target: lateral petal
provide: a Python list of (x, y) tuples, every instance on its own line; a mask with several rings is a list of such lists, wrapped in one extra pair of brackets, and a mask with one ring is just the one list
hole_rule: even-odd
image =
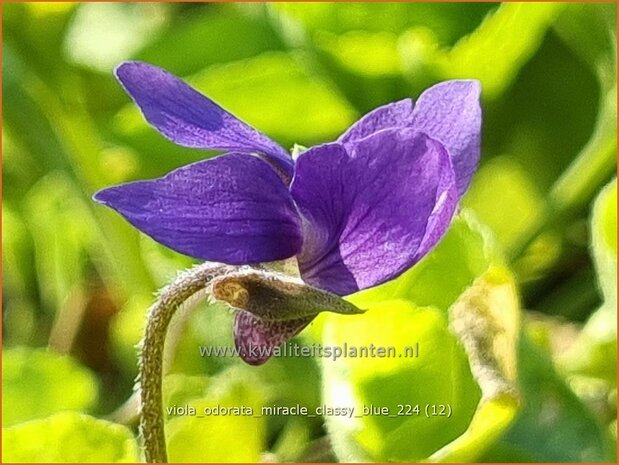
[(293, 256), (301, 249), (302, 237), (300, 221), (292, 199), (285, 185), (268, 163), (252, 155), (237, 153), (231, 153), (185, 166), (155, 180), (133, 182), (104, 189), (94, 195), (95, 200), (116, 210), (133, 225), (157, 241), (181, 253), (205, 260), (235, 265), (279, 260)]

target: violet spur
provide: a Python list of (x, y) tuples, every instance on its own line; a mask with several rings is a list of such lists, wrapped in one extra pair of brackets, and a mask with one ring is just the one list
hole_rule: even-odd
[[(198, 259), (230, 265), (252, 265), (293, 258), (297, 261), (302, 282), (320, 291), (343, 296), (393, 279), (422, 259), (444, 235), (477, 166), (480, 153), (481, 112), (479, 82), (472, 80), (453, 80), (440, 83), (424, 91), (416, 102), (406, 99), (377, 108), (360, 119), (335, 141), (318, 145), (301, 152), (295, 159), (281, 146), (242, 121), (176, 77), (157, 67), (139, 62), (125, 62), (116, 69), (116, 76), (152, 126), (178, 146), (227, 151), (221, 155), (181, 167), (158, 179), (132, 182), (104, 189), (93, 195), (95, 200), (116, 210), (138, 229), (172, 249)], [(236, 346), (242, 349), (249, 342), (272, 348), (301, 331), (316, 315), (288, 318), (283, 307), (280, 316), (262, 317), (243, 309), (237, 310), (234, 329)], [(267, 356), (244, 360), (257, 364), (268, 360)]]

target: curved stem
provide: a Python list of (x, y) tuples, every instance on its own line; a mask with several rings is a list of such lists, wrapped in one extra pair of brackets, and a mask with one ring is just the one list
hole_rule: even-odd
[(161, 291), (156, 301), (149, 311), (145, 335), (142, 342), (140, 362), (140, 398), (141, 402), (140, 421), (140, 430), (144, 440), (145, 456), (147, 463), (167, 463), (167, 457), (164, 430), (162, 387), (164, 346), (166, 335), (171, 319), (178, 309), (190, 298), (197, 293), (206, 289), (214, 278), (234, 270), (234, 267), (220, 264), (204, 263), (182, 273), (170, 284)]

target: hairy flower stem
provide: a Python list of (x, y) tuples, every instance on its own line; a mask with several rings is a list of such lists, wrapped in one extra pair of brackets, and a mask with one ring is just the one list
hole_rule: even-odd
[(141, 402), (140, 421), (140, 430), (144, 440), (145, 458), (148, 463), (167, 463), (167, 458), (164, 428), (162, 388), (164, 347), (166, 336), (171, 319), (179, 308), (189, 299), (197, 293), (206, 289), (214, 278), (233, 271), (235, 267), (207, 262), (184, 272), (161, 291), (156, 301), (149, 311), (145, 335), (143, 340), (140, 361), (140, 398)]

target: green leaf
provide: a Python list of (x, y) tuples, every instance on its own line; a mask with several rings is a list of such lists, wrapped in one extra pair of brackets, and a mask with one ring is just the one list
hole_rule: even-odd
[[(353, 418), (329, 416), (325, 418), (335, 452), (341, 461), (474, 461), (511, 423), (519, 406), (515, 384), (515, 355), (519, 316), (519, 309), (513, 276), (501, 265), (491, 238), (467, 214), (456, 219), (447, 235), (432, 253), (414, 268), (390, 283), (349, 297), (357, 306), (368, 309), (365, 314), (351, 317), (328, 315), (323, 316), (323, 346), (374, 347), (392, 347), (395, 357), (343, 357), (336, 360), (323, 359), (323, 397), (327, 405), (356, 408)], [(377, 408), (386, 407), (391, 416), (363, 415), (363, 407), (371, 405)], [(451, 417), (427, 416), (425, 411), (445, 405), (452, 411)], [(419, 358), (406, 357), (411, 347), (418, 347)], [(397, 415), (407, 410), (411, 405), (413, 415)], [(421, 412), (414, 413), (417, 405)]]
[(587, 204), (597, 191), (610, 177), (616, 171), (617, 133), (617, 88), (616, 83), (603, 95), (602, 93), (595, 125), (588, 141), (569, 166), (554, 185), (549, 197), (557, 208), (566, 209), (575, 209), (580, 208)]
[(607, 311), (614, 314), (617, 306), (617, 180), (616, 178), (602, 190), (595, 201), (591, 223), (591, 236), (593, 255)]
[[(491, 99), (499, 95), (515, 78), (520, 67), (535, 53), (542, 41), (547, 30), (563, 7), (562, 3), (503, 3), (496, 11), (488, 15), (477, 29), (470, 34), (462, 38), (450, 49), (439, 49), (437, 44), (425, 34), (421, 43), (418, 30), (413, 29), (402, 40), (402, 51), (404, 59), (412, 64), (408, 72), (414, 73), (416, 68), (420, 66), (419, 55), (427, 60), (422, 66), (431, 70), (438, 79), (469, 78), (476, 78), (481, 81), (485, 97)], [(500, 44), (500, 54), (496, 48)]]
[(400, 57), (397, 45), (397, 36), (388, 32), (378, 32), (372, 33), (365, 31), (351, 31), (341, 35), (324, 32), (316, 35), (316, 44), (324, 51), (328, 52), (342, 67), (355, 74), (371, 76), (380, 76), (399, 75), (401, 71)]
[[(199, 11), (186, 18), (171, 25), (168, 30), (157, 36), (136, 55), (136, 59), (156, 64), (178, 75), (188, 75), (199, 71), (212, 64), (231, 62), (249, 58), (270, 50), (279, 50), (283, 48), (281, 41), (263, 18), (241, 13), (234, 7), (239, 5), (211, 5), (208, 9)], [(226, 46), (221, 44), (234, 44), (234, 46)], [(177, 52), (183, 49), (183, 53)]]
[[(351, 418), (328, 416), (325, 419), (336, 456), (343, 461), (420, 461), (464, 433), (473, 415), (481, 393), (472, 376), (464, 352), (453, 335), (447, 329), (447, 320), (444, 313), (432, 307), (418, 307), (404, 300), (386, 300), (379, 304), (375, 304), (363, 315), (351, 317), (328, 316), (324, 328), (323, 346), (369, 347), (371, 343), (376, 346), (393, 347), (400, 358), (342, 358), (335, 361), (329, 359), (323, 360), (323, 397), (326, 405), (355, 408), (355, 415)], [(425, 404), (452, 406), (454, 416), (425, 418)], [(420, 407), (420, 413), (409, 416), (362, 416), (364, 407), (388, 408), (389, 414), (396, 415)], [(405, 350), (419, 344), (419, 358), (404, 358)]]
[(47, 80), (50, 85), (57, 86), (62, 82), (62, 73), (66, 65), (62, 51), (62, 43), (67, 29), (71, 23), (77, 4), (69, 2), (59, 3), (54, 4), (46, 3), (36, 5), (30, 4), (15, 4), (11, 5), (3, 11), (3, 37), (12, 43), (23, 55), (28, 57), (28, 65), (39, 77)]
[(138, 345), (143, 336), (146, 323), (147, 310), (153, 303), (153, 296), (136, 295), (126, 301), (120, 311), (113, 316), (110, 323), (110, 335), (111, 349), (120, 369), (131, 378), (135, 378), (138, 373)]
[(137, 50), (153, 36), (161, 26), (163, 22), (165, 5), (159, 5), (151, 4), (147, 5), (124, 3), (96, 3), (92, 4), (82, 4), (78, 10), (65, 37), (64, 49), (67, 56), (74, 63), (91, 67), (104, 72), (111, 73), (115, 66)]
[[(459, 38), (475, 29), (486, 13), (495, 8), (495, 4), (481, 3), (463, 5), (442, 3), (336, 3), (301, 4), (275, 3), (269, 6), (283, 34), (291, 45), (303, 47), (311, 51), (345, 96), (361, 110), (368, 111), (387, 102), (401, 99), (411, 95), (410, 85), (405, 78), (404, 71), (410, 63), (405, 63), (400, 51), (402, 33), (411, 27), (430, 36), (433, 45), (450, 46)], [(415, 81), (414, 93), (419, 92), (435, 75), (425, 70), (418, 69), (405, 77)], [(418, 61), (420, 57), (415, 53), (411, 60)]]
[(9, 426), (27, 420), (44, 417), (50, 414), (66, 410), (85, 411), (92, 407), (97, 398), (97, 384), (94, 375), (69, 357), (37, 349), (16, 348), (3, 350), (2, 359), (3, 372), (2, 383), (2, 426)]
[(4, 231), (2, 242), (3, 251), (2, 256), (2, 268), (5, 272), (3, 280), (3, 319), (4, 345), (13, 346), (28, 343), (35, 337), (37, 312), (34, 303), (38, 297), (36, 290), (29, 284), (37, 278), (33, 269), (31, 247), (31, 238), (22, 218), (12, 207), (11, 203), (5, 200), (2, 205), (2, 231)]
[[(189, 406), (195, 409), (195, 415), (185, 415), (172, 413), (167, 416), (166, 427), (167, 444), (170, 461), (177, 462), (256, 462), (260, 460), (260, 454), (265, 448), (266, 418), (260, 416), (260, 410), (264, 402), (264, 395), (256, 378), (249, 370), (239, 370), (233, 369), (224, 372), (207, 382), (196, 377), (189, 377), (181, 375), (167, 376), (165, 385), (167, 405), (163, 405), (165, 414), (168, 408)], [(205, 408), (242, 408), (251, 408), (258, 417), (233, 413), (205, 415)]]
[(547, 462), (593, 462), (610, 461), (601, 429), (591, 414), (558, 375), (548, 355), (527, 337), (522, 337), (519, 347), (519, 382), (524, 400), (524, 408), (518, 419), (506, 434), (499, 444), (482, 457), (482, 461)]
[(28, 293), (28, 281), (33, 278), (31, 267), (31, 258), (29, 255), (30, 238), (26, 227), (20, 215), (15, 211), (10, 203), (6, 201), (2, 203), (2, 230), (4, 231), (3, 242), (2, 267), (7, 272), (3, 281), (4, 292), (14, 290), (20, 293)]
[(616, 178), (601, 191), (594, 204), (591, 222), (591, 233), (592, 251), (597, 273), (599, 284), (604, 300), (602, 306), (592, 314), (582, 330), (573, 346), (559, 360), (561, 367), (569, 372), (604, 379), (612, 386), (616, 386), (617, 378), (617, 237), (617, 182)]
[(545, 212), (545, 201), (530, 175), (517, 160), (509, 156), (500, 156), (487, 161), (478, 171), (473, 178), (472, 183), (463, 200), (463, 205), (473, 210), (478, 218), (493, 231), (499, 243), (507, 253), (515, 246), (543, 219)]
[(316, 31), (327, 31), (339, 34), (351, 31), (385, 32), (398, 33), (416, 25), (425, 27), (433, 31), (442, 43), (447, 44), (455, 42), (458, 38), (474, 29), (485, 14), (495, 6), (494, 4), (470, 4), (464, 5), (444, 3), (350, 3), (326, 2), (301, 4), (289, 2), (269, 4), (271, 8), (280, 16), (280, 21), (286, 26), (291, 27), (288, 23), (292, 22), (312, 33)]
[(251, 59), (226, 65), (214, 66), (195, 76), (191, 81), (209, 96), (242, 119), (251, 123), (268, 135), (290, 147), (295, 141), (309, 147), (313, 143), (334, 138), (346, 129), (357, 116), (355, 111), (330, 83), (304, 66), (303, 56), (278, 52), (272, 52), (263, 54)]
[(560, 36), (600, 77), (603, 87), (607, 88), (616, 84), (616, 68), (614, 64), (616, 60), (616, 29), (617, 5), (613, 3), (578, 3), (567, 4), (564, 10), (555, 23), (554, 28)]
[[(590, 138), (599, 110), (600, 89), (596, 75), (550, 30), (539, 47), (522, 68), (518, 70), (517, 77), (499, 99), (484, 105), (485, 114), (483, 135), (484, 149), (482, 161), (494, 156), (506, 154), (518, 160), (521, 166), (526, 168), (530, 177), (542, 193), (547, 192), (568, 167)], [(533, 7), (551, 4), (518, 4)], [(572, 180), (582, 184), (576, 175)], [(504, 195), (503, 190), (492, 195)]]
[(482, 390), (482, 397), (471, 422), (464, 434), (432, 455), (430, 459), (434, 461), (462, 462), (473, 461), (491, 444), (498, 439), (513, 420), (519, 408), (520, 398), (516, 385), (517, 359), (516, 347), (518, 338), (520, 317), (518, 299), (514, 278), (509, 271), (501, 267), (493, 267), (475, 282), (458, 300), (450, 310), (450, 326), (465, 349), (473, 375)]
[(28, 193), (24, 201), (24, 216), (34, 241), (35, 261), (43, 303), (52, 311), (60, 312), (68, 297), (83, 286), (84, 270), (88, 250), (93, 240), (94, 220), (78, 188), (65, 173), (60, 171), (50, 173), (39, 181)]
[(42, 419), (31, 421), (3, 429), (3, 437), (4, 445), (2, 453), (3, 462), (24, 462), (37, 463), (60, 462), (84, 463), (111, 462), (135, 462), (140, 461), (137, 442), (131, 432), (124, 426), (73, 412), (64, 412)]
[(233, 357), (201, 357), (198, 349), (202, 346), (215, 346), (232, 348), (234, 339), (232, 334), (233, 322), (232, 311), (226, 305), (219, 303), (208, 304), (203, 302), (182, 312), (176, 319), (174, 326), (169, 334), (167, 351), (171, 355), (170, 372), (177, 373), (201, 375), (218, 373), (235, 362)]

